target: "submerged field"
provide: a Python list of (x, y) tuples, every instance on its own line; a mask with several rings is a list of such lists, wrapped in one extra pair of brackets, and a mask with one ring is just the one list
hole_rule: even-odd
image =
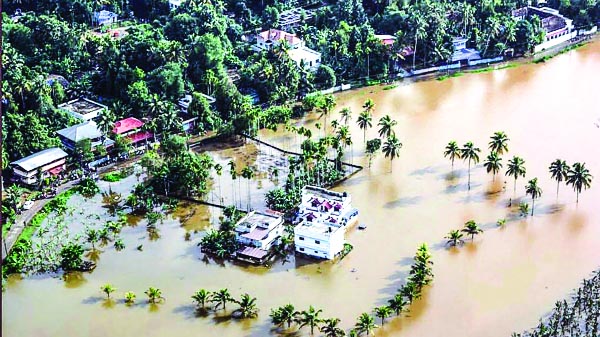
[[(538, 65), (534, 64), (437, 81), (421, 82), (386, 90), (378, 86), (340, 93), (334, 118), (341, 107), (351, 107), (354, 113), (351, 128), (354, 154), (346, 159), (365, 164), (361, 130), (354, 123), (363, 103), (369, 97), (376, 102), (374, 122), (387, 113), (399, 122), (395, 131), (404, 145), (390, 174), (390, 161), (377, 156), (371, 169), (365, 169), (335, 189), (351, 193), (354, 206), (360, 210), (360, 221), (369, 226), (366, 231), (351, 230), (347, 236), (355, 249), (340, 263), (318, 263), (290, 258), (269, 268), (217, 263), (204, 257), (197, 245), (202, 234), (219, 215), (219, 211), (204, 206), (184, 205), (158, 225), (159, 239), (150, 239), (143, 219), (131, 219), (131, 225), (121, 231), (126, 248), (119, 253), (110, 246), (101, 249), (97, 268), (92, 273), (72, 274), (67, 277), (42, 275), (25, 279), (11, 278), (3, 295), (2, 334), (9, 336), (138, 336), (264, 336), (272, 333), (268, 315), (270, 308), (290, 303), (302, 310), (311, 305), (324, 310), (323, 317), (340, 317), (344, 328), (350, 328), (359, 314), (385, 302), (405, 280), (415, 249), (424, 241), (432, 248), (435, 279), (405, 317), (392, 320), (376, 332), (378, 336), (503, 336), (535, 326), (539, 318), (600, 264), (600, 187), (583, 192), (577, 206), (573, 190), (562, 186), (557, 198), (555, 182), (550, 179), (547, 166), (557, 158), (584, 162), (596, 179), (600, 179), (600, 140), (598, 96), (600, 65), (600, 43), (596, 42)], [(467, 190), (466, 163), (455, 163), (454, 174), (441, 153), (450, 139), (462, 144), (471, 140), (482, 149), (485, 158), (490, 134), (501, 129), (510, 137), (508, 158), (518, 154), (526, 160), (527, 177), (517, 182), (517, 193), (513, 197), (512, 178), (497, 177), (494, 183), (480, 163), (471, 172), (472, 189)], [(191, 295), (200, 288), (215, 290), (226, 287), (236, 297), (246, 292), (258, 298), (259, 318), (241, 321), (220, 316), (196, 317)], [(524, 192), (525, 181), (537, 176), (545, 195), (537, 202), (535, 217), (520, 218), (516, 209), (507, 207), (510, 197), (529, 201)], [(443, 237), (452, 229), (458, 229), (470, 218), (483, 225), (484, 233), (460, 248), (446, 249)], [(251, 144), (242, 149), (215, 150), (210, 151), (223, 165), (230, 159), (259, 166)], [(68, 204), (80, 211), (104, 216), (100, 195), (88, 202), (77, 195)], [(277, 134), (266, 130), (260, 138), (295, 151), (298, 143), (281, 129)], [(276, 183), (261, 175), (251, 185), (253, 207), (261, 206), (260, 196)], [(246, 203), (246, 181), (232, 183), (227, 174), (222, 174), (220, 192), (227, 199), (233, 186)], [(145, 303), (143, 292), (150, 286), (159, 287), (167, 301), (154, 307)], [(109, 281), (118, 288), (113, 302), (105, 301), (99, 287)], [(130, 290), (138, 294), (138, 304), (128, 307), (123, 304), (123, 293)], [(109, 184), (124, 193), (136, 177)], [(312, 127), (318, 116), (308, 116), (297, 123)], [(503, 228), (496, 227), (497, 219), (509, 219)], [(375, 127), (368, 131), (367, 140), (376, 136)]]

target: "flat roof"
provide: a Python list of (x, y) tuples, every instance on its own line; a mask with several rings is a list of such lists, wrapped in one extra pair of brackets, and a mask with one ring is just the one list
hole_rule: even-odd
[(59, 105), (58, 107), (63, 109), (83, 115), (89, 114), (102, 109), (107, 109), (108, 107), (102, 104), (93, 101), (86, 98), (76, 99)]
[(69, 155), (60, 148), (50, 148), (33, 154), (29, 156), (16, 161), (12, 163), (12, 165), (21, 167), (24, 170), (28, 172), (39, 168), (58, 160), (63, 159)]
[(329, 225), (319, 221), (312, 222), (306, 221), (304, 221), (297, 225), (296, 229), (303, 229), (311, 232), (325, 234), (334, 233), (342, 228), (342, 227), (339, 226)]
[(268, 255), (268, 251), (259, 248), (249, 247), (245, 247), (240, 249), (236, 252), (237, 254), (246, 256), (258, 259), (261, 259)]
[(344, 193), (342, 193), (318, 187), (312, 186), (305, 186), (303, 190), (303, 195), (308, 194), (318, 197), (332, 200), (342, 202), (345, 197), (346, 199), (349, 195), (344, 196)]

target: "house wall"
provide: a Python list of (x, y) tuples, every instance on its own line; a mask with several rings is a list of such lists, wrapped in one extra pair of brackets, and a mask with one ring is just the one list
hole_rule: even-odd
[(37, 174), (38, 170), (42, 170), (42, 178), (46, 178), (50, 175), (48, 171), (57, 167), (62, 167), (63, 170), (66, 169), (66, 160), (67, 159), (63, 158), (31, 171), (24, 171), (16, 167), (13, 168), (13, 172), (16, 178), (22, 182), (26, 184), (33, 184), (37, 182)]
[(344, 238), (344, 230), (337, 230), (327, 234), (313, 231), (309, 228), (303, 227), (300, 224), (295, 230), (294, 240), (296, 249), (297, 252), (315, 257), (327, 259), (333, 259), (337, 254), (343, 250)]

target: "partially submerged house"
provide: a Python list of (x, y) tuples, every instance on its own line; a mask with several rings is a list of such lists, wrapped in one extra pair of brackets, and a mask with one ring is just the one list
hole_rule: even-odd
[(90, 100), (86, 98), (79, 98), (59, 105), (58, 108), (62, 109), (66, 111), (74, 117), (82, 120), (83, 121), (89, 121), (97, 119), (100, 114), (105, 110), (109, 110), (107, 106), (94, 101)]
[(344, 236), (345, 230), (357, 221), (358, 210), (351, 205), (351, 198), (346, 192), (342, 193), (312, 186), (305, 186), (302, 192), (302, 199), (297, 216), (300, 223), (294, 228), (294, 240), (297, 253), (304, 254), (313, 257), (328, 259), (333, 259), (341, 253), (344, 247)]
[(66, 159), (69, 155), (60, 148), (51, 148), (36, 153), (16, 161), (10, 164), (13, 170), (14, 179), (28, 185), (36, 184), (39, 176), (44, 179), (52, 175), (57, 176), (63, 172), (66, 168)]
[(468, 39), (463, 37), (455, 37), (452, 42), (453, 46), (453, 52), (451, 60), (452, 63), (460, 62), (465, 64), (470, 61), (477, 60), (481, 59), (481, 56), (478, 50), (466, 47)]
[(252, 211), (239, 220), (234, 230), (236, 235), (236, 240), (242, 246), (236, 253), (236, 257), (241, 260), (252, 263), (261, 264), (265, 262), (270, 257), (272, 248), (279, 243), (284, 230), (284, 221), (281, 216), (264, 213), (256, 211)]

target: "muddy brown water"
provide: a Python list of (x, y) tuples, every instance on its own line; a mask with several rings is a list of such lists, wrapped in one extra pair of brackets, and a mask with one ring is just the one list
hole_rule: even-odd
[[(600, 100), (598, 93), (600, 66), (600, 43), (596, 42), (538, 65), (528, 64), (514, 68), (438, 81), (421, 82), (385, 91), (379, 86), (339, 94), (337, 110), (347, 105), (354, 110), (352, 125), (354, 162), (365, 163), (361, 132), (354, 123), (364, 99), (371, 98), (376, 102), (375, 120), (387, 113), (399, 122), (395, 131), (404, 145), (391, 173), (389, 161), (379, 155), (372, 166), (335, 188), (350, 192), (367, 231), (352, 230), (346, 237), (356, 248), (340, 263), (317, 263), (292, 259), (268, 268), (221, 264), (204, 259), (196, 245), (219, 211), (201, 206), (185, 206), (159, 225), (160, 240), (149, 240), (143, 219), (136, 219), (137, 226), (126, 227), (121, 235), (128, 248), (120, 252), (108, 247), (101, 253), (97, 269), (92, 274), (74, 274), (64, 278), (45, 275), (25, 279), (11, 278), (2, 297), (2, 334), (8, 336), (263, 336), (273, 334), (268, 318), (269, 309), (292, 302), (300, 310), (312, 305), (324, 309), (323, 317), (340, 317), (344, 328), (350, 328), (358, 315), (386, 302), (405, 279), (415, 248), (424, 241), (432, 247), (435, 281), (402, 318), (389, 319), (377, 336), (503, 336), (535, 326), (556, 300), (566, 297), (580, 281), (600, 265), (600, 127)], [(503, 129), (510, 138), (510, 151), (502, 163), (514, 154), (526, 159), (527, 179), (518, 179), (516, 197), (529, 201), (524, 195), (525, 180), (537, 176), (544, 194), (536, 203), (535, 217), (519, 218), (506, 205), (513, 194), (512, 179), (499, 176), (494, 183), (480, 163), (471, 170), (472, 189), (467, 191), (466, 163), (456, 162), (452, 178), (450, 163), (441, 155), (448, 140), (472, 141), (482, 149), (482, 161), (487, 154), (489, 135)], [(199, 288), (214, 290), (227, 287), (236, 298), (245, 292), (257, 297), (261, 315), (256, 319), (241, 321), (227, 319), (227, 311), (197, 318), (190, 297)], [(571, 163), (583, 160), (596, 178), (591, 189), (582, 193), (577, 206), (573, 190), (562, 185), (559, 196), (546, 168), (556, 157)], [(471, 218), (483, 225), (484, 233), (461, 248), (446, 249), (443, 237)], [(167, 301), (155, 306), (146, 305), (143, 293), (150, 285), (161, 288)], [(293, 148), (293, 137), (264, 131), (262, 137)], [(105, 301), (99, 287), (108, 281), (118, 288), (113, 301)], [(139, 301), (131, 307), (123, 305), (123, 292), (136, 291)], [(91, 202), (86, 203), (89, 212), (105, 212)], [(509, 219), (503, 229), (494, 225), (499, 218)], [(370, 139), (376, 135), (375, 127), (367, 132)], [(220, 160), (234, 154), (220, 153)], [(142, 243), (144, 248), (141, 252), (134, 248)]]

